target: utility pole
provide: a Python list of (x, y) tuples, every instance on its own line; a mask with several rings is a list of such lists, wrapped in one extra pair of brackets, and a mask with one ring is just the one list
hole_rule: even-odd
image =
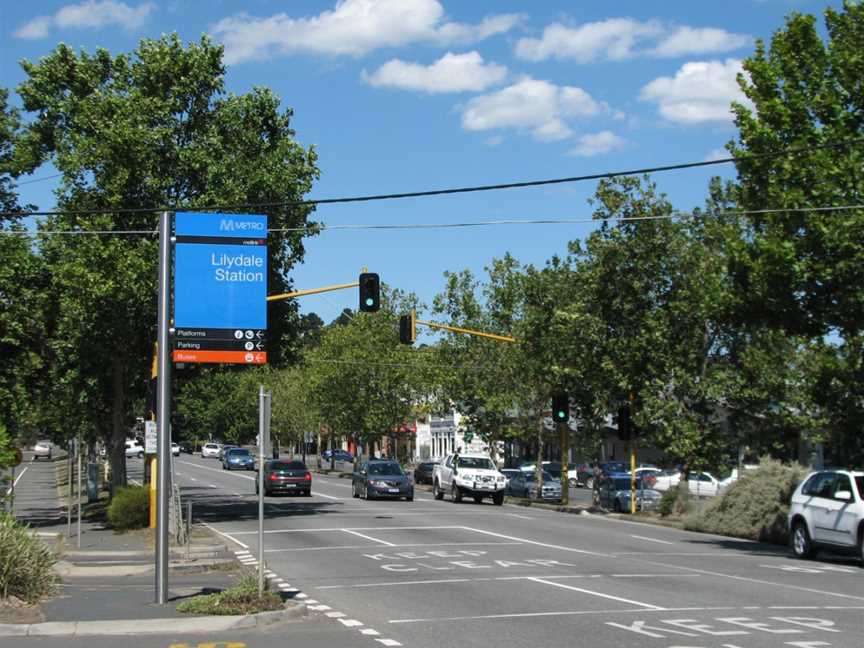
[(168, 469), (170, 463), (170, 436), (171, 398), (170, 382), (171, 378), (169, 321), (171, 309), (171, 225), (172, 221), (171, 214), (166, 211), (160, 214), (159, 241), (159, 284), (158, 307), (158, 373), (157, 416), (157, 509), (155, 571), (156, 604), (166, 604), (168, 591), (169, 542), (168, 516), (169, 512)]
[(569, 422), (558, 422), (559, 434), (559, 440), (561, 452), (561, 473), (560, 478), (562, 491), (561, 504), (565, 506), (569, 505), (569, 477), (568, 473), (569, 451)]

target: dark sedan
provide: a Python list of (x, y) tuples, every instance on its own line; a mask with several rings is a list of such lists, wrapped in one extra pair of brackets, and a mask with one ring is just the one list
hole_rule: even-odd
[(335, 449), (333, 450), (329, 449), (322, 452), (321, 457), (323, 460), (330, 461), (332, 457), (335, 461), (354, 462), (354, 457), (350, 452), (340, 449)]
[(241, 469), (244, 470), (255, 470), (255, 461), (253, 456), (248, 449), (242, 448), (230, 448), (223, 452), (222, 461), (222, 468), (229, 470)]
[(414, 500), (414, 488), (409, 477), (402, 470), (401, 466), (396, 461), (382, 460), (363, 461), (352, 475), (352, 494), (355, 498), (360, 497), (367, 499), (378, 497), (403, 498), (410, 502)]
[[(271, 495), (276, 492), (297, 493), (307, 496), (311, 495), (312, 476), (304, 463), (298, 460), (269, 460), (264, 462), (264, 470), (263, 479), (265, 496)], [(259, 491), (259, 480), (255, 479), (256, 495)]]
[[(536, 497), (536, 489), (535, 474), (530, 472), (520, 470), (509, 479), (508, 488), (511, 495), (517, 497), (531, 498)], [(562, 492), (561, 489), (560, 479), (556, 480), (545, 469), (543, 472), (542, 499), (548, 501), (560, 501)]]
[(433, 477), (434, 467), (440, 462), (434, 461), (426, 461), (417, 465), (414, 471), (414, 482), (420, 484), (424, 483), (433, 484)]

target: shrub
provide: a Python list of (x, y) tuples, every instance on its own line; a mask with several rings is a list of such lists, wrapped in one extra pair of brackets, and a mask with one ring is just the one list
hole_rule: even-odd
[(211, 594), (197, 596), (178, 605), (177, 610), (184, 613), (214, 615), (241, 615), (282, 609), (283, 605), (280, 596), (265, 589), (261, 599), (258, 595), (258, 580), (256, 574), (247, 574), (234, 586), (224, 591)]
[(0, 600), (14, 596), (29, 603), (35, 603), (54, 592), (56, 577), (52, 569), (56, 561), (55, 556), (42, 541), (29, 533), (27, 527), (16, 522), (14, 517), (0, 511)]
[(672, 514), (675, 508), (675, 504), (678, 496), (678, 487), (676, 485), (669, 488), (662, 494), (660, 502), (659, 502), (657, 511), (662, 516), (667, 516)]
[(788, 543), (787, 518), (791, 495), (797, 485), (807, 473), (807, 469), (799, 465), (785, 465), (778, 461), (763, 457), (757, 470), (747, 472), (724, 493), (718, 496), (699, 514), (686, 518), (683, 525), (687, 529), (780, 544)]
[(107, 511), (108, 522), (115, 529), (121, 531), (146, 527), (149, 522), (149, 497), (148, 488), (143, 486), (129, 486), (120, 488), (116, 491)]

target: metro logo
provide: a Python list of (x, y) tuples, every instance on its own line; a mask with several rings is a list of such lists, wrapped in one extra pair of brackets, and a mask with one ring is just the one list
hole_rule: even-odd
[(261, 231), (265, 229), (264, 223), (252, 221), (244, 221), (232, 219), (221, 219), (219, 225), (219, 231), (247, 231), (252, 230)]

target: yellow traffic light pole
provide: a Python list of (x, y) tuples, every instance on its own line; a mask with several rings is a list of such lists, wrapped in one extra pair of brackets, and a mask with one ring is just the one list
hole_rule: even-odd
[(354, 282), (352, 283), (340, 284), (311, 289), (301, 290), (286, 293), (267, 296), (266, 299), (269, 302), (274, 301), (278, 301), (306, 295), (318, 294), (322, 293), (351, 288), (355, 288), (359, 286), (359, 282)]
[(515, 337), (490, 333), (461, 327), (457, 327), (433, 322), (420, 320), (416, 318), (416, 312), (413, 308), (410, 314), (410, 321), (411, 333), (410, 338), (412, 342), (416, 337), (416, 325), (423, 325), (430, 328), (444, 330), (457, 333), (461, 333), (479, 337), (483, 337), (500, 341), (512, 343), (519, 341)]

